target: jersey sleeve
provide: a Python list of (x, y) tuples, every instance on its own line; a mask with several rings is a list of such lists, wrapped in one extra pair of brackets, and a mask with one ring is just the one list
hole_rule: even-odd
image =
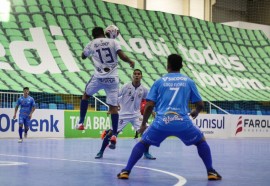
[(33, 97), (32, 100), (32, 107), (36, 107), (35, 101)]
[(116, 53), (121, 50), (122, 50), (121, 47), (122, 46), (118, 43), (120, 42), (117, 42), (114, 38), (115, 51)]
[(159, 81), (155, 81), (154, 83), (150, 89), (150, 90), (146, 98), (146, 100), (155, 102), (157, 101), (158, 93), (158, 87), (160, 83), (161, 80), (157, 80)]
[(144, 88), (144, 92), (143, 99), (146, 99), (147, 96), (149, 91), (148, 90), (147, 88)]
[(17, 102), (16, 106), (20, 106), (21, 104), (21, 100), (20, 97), (17, 101)]
[(202, 99), (196, 86), (194, 81), (192, 79), (189, 84), (190, 84), (191, 91), (190, 98), (191, 102), (194, 103), (200, 101), (202, 101)]
[(94, 52), (91, 48), (92, 42), (91, 42), (84, 48), (83, 53), (86, 57), (88, 57), (92, 55), (93, 55)]

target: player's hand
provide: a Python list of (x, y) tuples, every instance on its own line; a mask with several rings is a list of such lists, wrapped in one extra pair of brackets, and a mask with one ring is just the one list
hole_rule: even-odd
[(29, 114), (29, 119), (33, 118), (32, 117), (32, 114)]
[(13, 118), (14, 120), (16, 117), (16, 115), (14, 115)]
[(141, 125), (139, 131), (140, 134), (142, 135), (147, 128), (149, 126), (145, 125)]
[(136, 63), (132, 61), (129, 63), (131, 68), (134, 68), (135, 64)]
[(195, 110), (197, 109), (192, 109), (191, 113), (190, 111), (190, 116), (194, 119), (200, 114)]

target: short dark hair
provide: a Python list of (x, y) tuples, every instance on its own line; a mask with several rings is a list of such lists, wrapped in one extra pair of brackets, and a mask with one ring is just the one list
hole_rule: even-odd
[(177, 54), (172, 54), (168, 56), (168, 67), (173, 71), (180, 71), (180, 70), (182, 67), (182, 61), (183, 61), (181, 56)]
[(92, 29), (92, 35), (95, 39), (96, 38), (100, 36), (105, 36), (104, 33), (104, 31), (102, 27), (96, 27)]
[(23, 90), (29, 90), (29, 87), (24, 87)]
[(134, 69), (133, 74), (135, 71), (139, 71), (141, 74), (142, 76), (142, 71), (139, 69)]

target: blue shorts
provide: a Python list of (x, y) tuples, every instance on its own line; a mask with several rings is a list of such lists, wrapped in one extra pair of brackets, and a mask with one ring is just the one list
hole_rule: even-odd
[(19, 115), (19, 124), (24, 124), (25, 127), (28, 127), (30, 122), (30, 117), (28, 116), (23, 115)]
[(165, 140), (168, 137), (173, 136), (177, 137), (187, 146), (195, 144), (202, 140), (203, 136), (203, 134), (198, 127), (194, 124), (193, 124), (191, 120), (179, 121), (175, 121), (171, 122), (172, 126), (171, 127), (169, 123), (165, 125), (158, 125), (154, 122), (158, 122), (160, 123), (160, 121), (154, 120), (154, 121), (147, 129), (142, 136), (142, 139), (145, 143), (159, 147), (161, 142)]

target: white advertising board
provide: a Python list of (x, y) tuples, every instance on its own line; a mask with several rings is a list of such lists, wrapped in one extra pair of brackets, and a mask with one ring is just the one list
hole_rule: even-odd
[(231, 117), (231, 126), (232, 124), (231, 133), (231, 137), (270, 137), (270, 116), (252, 115), (230, 115)]
[(199, 115), (193, 122), (197, 125), (207, 138), (225, 138), (229, 136), (230, 134), (231, 129), (230, 122), (230, 115), (212, 114), (199, 114)]
[[(64, 137), (64, 111), (62, 110), (54, 110), (36, 109), (30, 121), (29, 126), (28, 137), (31, 138), (33, 137), (38, 138), (48, 138), (53, 137), (51, 138), (60, 137)], [(18, 121), (19, 112), (18, 110), (16, 119), (13, 119), (14, 111), (14, 109), (7, 109), (1, 108), (0, 111), (0, 138), (19, 138), (18, 130), (19, 126)]]

